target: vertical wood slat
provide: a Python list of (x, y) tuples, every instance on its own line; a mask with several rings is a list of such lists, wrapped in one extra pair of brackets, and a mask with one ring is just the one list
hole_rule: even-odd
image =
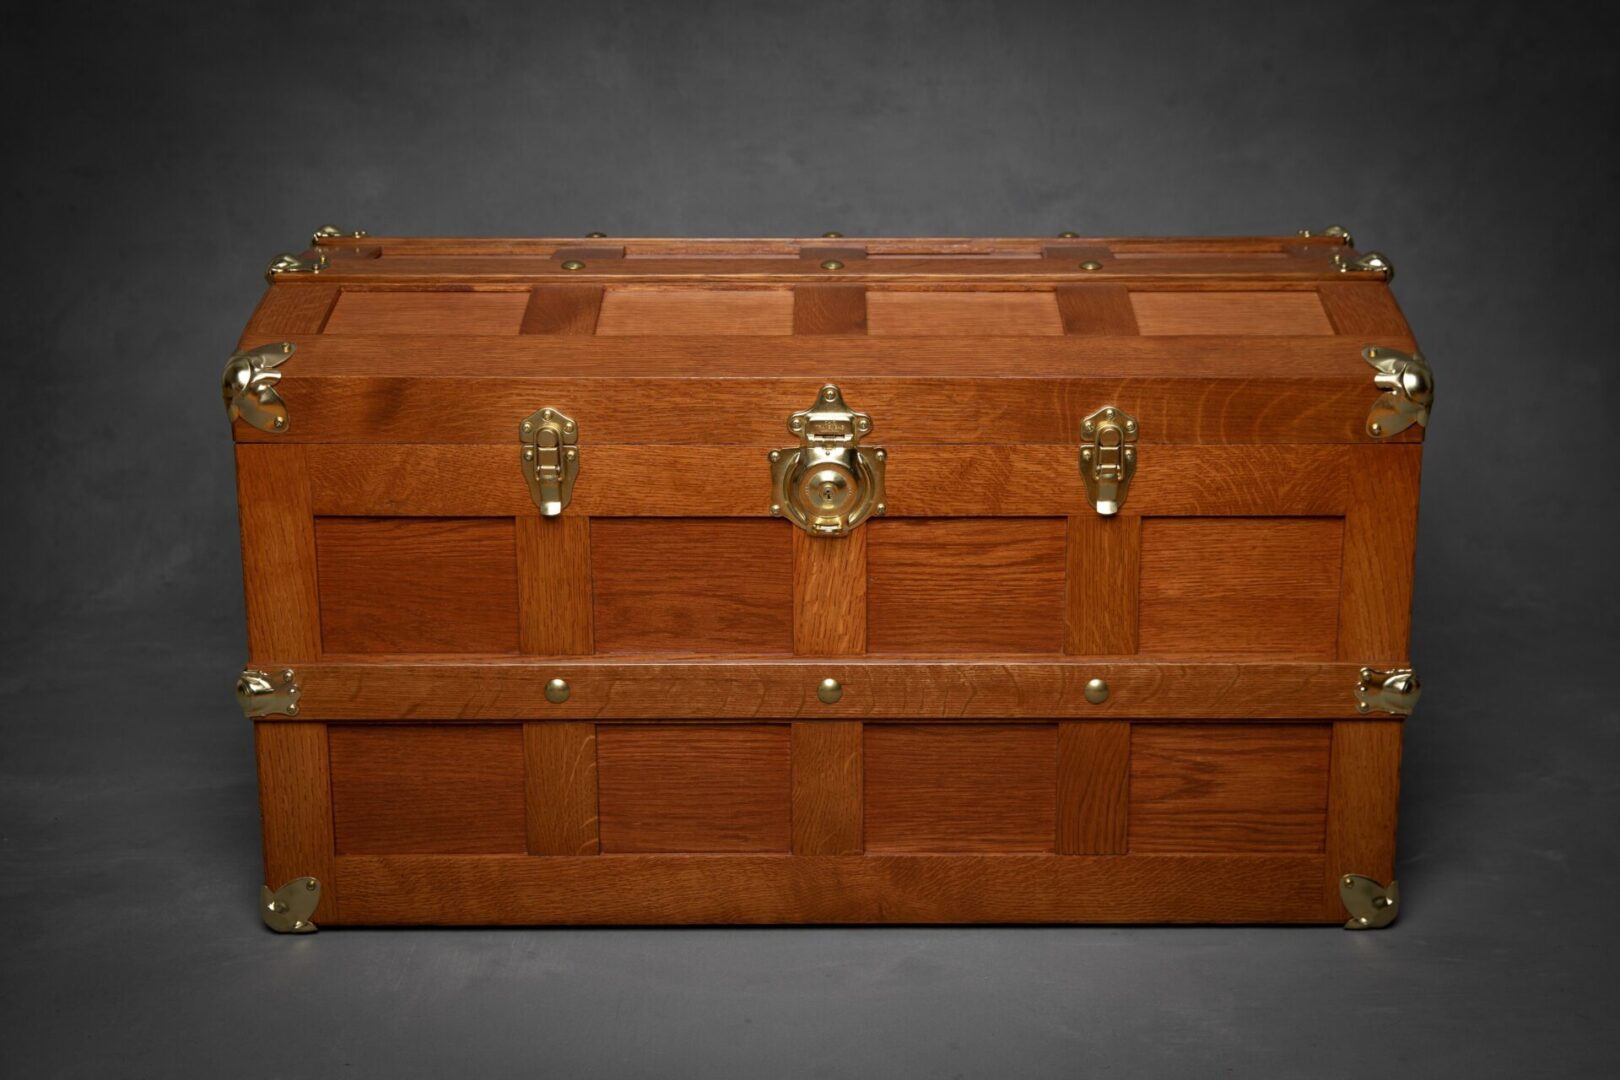
[(817, 537), (795, 528), (793, 534), (794, 588), (794, 651), (801, 655), (854, 655), (864, 653), (867, 647), (867, 528), (857, 529), (842, 537)]
[(1338, 335), (1361, 338), (1364, 345), (1388, 344), (1392, 340), (1410, 339), (1411, 332), (1389, 287), (1379, 282), (1361, 283), (1324, 283), (1318, 287), (1319, 298), (1334, 330)]
[(1327, 820), (1324, 914), (1327, 919), (1347, 919), (1340, 897), (1339, 880), (1343, 874), (1360, 874), (1387, 885), (1394, 876), (1395, 847), (1403, 723), (1398, 719), (1340, 721), (1333, 724)]
[(284, 336), (321, 334), (342, 291), (338, 286), (288, 285), (272, 285), (264, 295), (245, 328), (240, 343), (243, 348), (253, 348)]
[(595, 333), (603, 299), (603, 289), (598, 286), (574, 286), (549, 285), (535, 287), (532, 291), (521, 321), (520, 335), (591, 335)]
[(867, 300), (865, 286), (841, 285), (808, 285), (794, 287), (793, 333), (799, 335), (863, 335), (867, 333)]
[(1421, 444), (1351, 447), (1349, 469), (1349, 499), (1344, 523), (1337, 655), (1339, 659), (1373, 666), (1405, 664), (1408, 654), (1421, 461)]
[(792, 723), (792, 848), (794, 855), (835, 855), (858, 854), (863, 851), (863, 725), (856, 721), (809, 721)]
[(1067, 535), (1067, 583), (1065, 652), (1074, 655), (1134, 655), (1138, 650), (1138, 615), (1140, 582), (1141, 518), (1119, 515), (1108, 517), (1091, 514), (1069, 517)]
[(574, 722), (539, 722), (523, 724), (528, 854), (534, 855), (593, 855), (599, 853), (598, 800), (595, 724)]
[(337, 918), (339, 912), (327, 729), (323, 723), (279, 721), (254, 725), (264, 852), (265, 883), (273, 890), (300, 876), (315, 876), (321, 884), (321, 898), (312, 918), (316, 924)]
[(236, 448), (238, 495), (250, 661), (258, 667), (318, 659), (321, 653), (314, 522), (304, 448), (298, 445), (238, 444)]
[(1123, 285), (1082, 285), (1057, 287), (1054, 291), (1065, 335), (1079, 335), (1138, 336), (1139, 328), (1128, 288)]
[(1125, 721), (1078, 721), (1060, 723), (1058, 732), (1057, 817), (1056, 851), (1061, 854), (1125, 854), (1128, 847), (1129, 781), (1132, 725)]
[(585, 655), (593, 652), (592, 578), (589, 519), (575, 514), (546, 519), (537, 513), (516, 518), (516, 539), (518, 582), (519, 646), (522, 653), (533, 655)]

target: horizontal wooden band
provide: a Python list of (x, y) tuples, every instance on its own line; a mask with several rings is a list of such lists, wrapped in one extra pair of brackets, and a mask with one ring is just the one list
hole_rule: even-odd
[[(296, 666), (301, 687), (299, 720), (736, 720), (768, 718), (923, 720), (1055, 718), (1233, 720), (1297, 720), (1359, 717), (1354, 696), (1360, 667), (1349, 663), (1165, 663), (1113, 660), (924, 661), (832, 659), (637, 661), (591, 658), (542, 659), (516, 658), (475, 661), (326, 661)], [(842, 700), (829, 706), (817, 698), (818, 683), (831, 676), (843, 685)], [(1088, 703), (1083, 690), (1093, 677), (1107, 680), (1111, 695), (1103, 704)], [(571, 693), (566, 703), (551, 703), (544, 694), (548, 680), (566, 679)]]
[[(668, 254), (799, 254), (804, 247), (850, 246), (863, 248), (869, 252), (914, 255), (987, 255), (1010, 251), (1038, 253), (1055, 246), (1104, 249), (1117, 253), (1209, 254), (1272, 253), (1319, 247), (1341, 252), (1345, 246), (1343, 237), (1320, 234), (1308, 237), (1292, 234), (1242, 236), (1132, 237), (1006, 237), (826, 236), (818, 234), (804, 237), (468, 237), (366, 236), (360, 243), (387, 256), (517, 255), (550, 256), (558, 250), (607, 245), (630, 252)], [(357, 245), (353, 238), (339, 237), (317, 240), (320, 249), (341, 249)]]
[(342, 924), (452, 924), (959, 923), (1075, 922), (1102, 923), (1322, 923), (1343, 921), (1343, 910), (1323, 899), (1324, 859), (1322, 855), (902, 855), (898, 856), (604, 855), (574, 856), (341, 856), (336, 860)]

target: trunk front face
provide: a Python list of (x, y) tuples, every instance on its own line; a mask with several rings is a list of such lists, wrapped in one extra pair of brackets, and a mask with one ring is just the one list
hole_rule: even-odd
[(1342, 922), (1341, 875), (1391, 878), (1401, 720), (1362, 673), (1405, 669), (1422, 427), (1371, 437), (1369, 411), (1385, 397), (1362, 349), (1414, 347), (1383, 281), (1331, 268), (1342, 247), (1307, 241), (1077, 242), (1065, 249), (1024, 241), (837, 241), (777, 250), (775, 241), (585, 249), (549, 242), (379, 241), (367, 249), (332, 247), (322, 275), (276, 278), (242, 345), (293, 344), (274, 389), (286, 406), (281, 427), (235, 423), (252, 669), (297, 672), (297, 709), (257, 717), (268, 885), (311, 874), (323, 882), (315, 923), (1054, 921)]

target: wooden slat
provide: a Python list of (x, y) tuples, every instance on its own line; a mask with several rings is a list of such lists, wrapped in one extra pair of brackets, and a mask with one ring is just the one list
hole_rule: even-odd
[(793, 292), (782, 289), (755, 290), (717, 289), (671, 290), (616, 288), (606, 291), (597, 323), (597, 335), (790, 335), (793, 331)]
[(798, 335), (865, 335), (867, 330), (866, 290), (860, 286), (824, 285), (802, 285), (794, 288), (793, 334)]
[(1130, 295), (1140, 332), (1144, 335), (1216, 335), (1239, 334), (1258, 336), (1332, 334), (1334, 330), (1315, 292), (1226, 292), (1136, 291)]
[(1395, 719), (1343, 721), (1333, 724), (1326, 849), (1327, 855), (1323, 902), (1327, 919), (1347, 919), (1339, 894), (1339, 876), (1346, 874), (1364, 875), (1385, 884), (1393, 880), (1403, 722)]
[(1408, 340), (1411, 332), (1388, 285), (1380, 282), (1359, 283), (1328, 283), (1319, 287), (1319, 295), (1336, 334), (1362, 339), (1364, 345), (1382, 344), (1390, 340)]
[(532, 855), (569, 856), (597, 854), (599, 847), (595, 724), (573, 722), (524, 723), (525, 793), (528, 853)]
[(868, 534), (867, 647), (873, 653), (1013, 654), (1062, 652), (1064, 633), (1064, 519), (951, 519), (875, 520), (862, 527)]
[(1088, 286), (1065, 286), (1054, 291), (1065, 335), (1126, 336), (1139, 334), (1139, 330), (1129, 291), (1125, 285), (1092, 285)]
[(358, 924), (941, 923), (1309, 923), (1327, 921), (1320, 900), (1322, 855), (1185, 856), (957, 855), (782, 857), (778, 855), (628, 855), (611, 858), (443, 857), (426, 856), (346, 857), (338, 861), (344, 897), (343, 921)]
[(593, 519), (590, 548), (594, 601), (595, 646), (599, 653), (698, 653), (734, 652), (752, 655), (790, 654), (794, 643), (794, 580), (791, 525), (773, 520), (622, 519)]
[(1129, 776), (1131, 752), (1131, 723), (1122, 721), (1077, 721), (1058, 724), (1057, 812), (1056, 851), (1067, 854), (1124, 854), (1127, 850), (1127, 828), (1129, 817)]
[(1051, 291), (1013, 292), (913, 292), (871, 290), (867, 293), (868, 333), (874, 336), (1039, 335), (1061, 335), (1064, 331), (1056, 302)]
[(602, 726), (597, 737), (599, 819), (601, 850), (605, 853), (791, 851), (790, 730), (787, 724), (715, 726)]
[(856, 854), (863, 850), (862, 723), (851, 721), (808, 721), (792, 723), (792, 850), (795, 855), (833, 855)]
[(517, 653), (519, 646), (516, 553), (512, 519), (317, 518), (315, 534), (319, 580), (322, 643), (327, 653)]
[(321, 898), (312, 918), (316, 925), (339, 918), (338, 884), (334, 858), (335, 851), (326, 725), (304, 721), (254, 725), (263, 843), (265, 882), (273, 891), (299, 876), (314, 876), (321, 882)]
[(315, 658), (321, 654), (319, 611), (316, 590), (316, 557), (310, 489), (303, 446), (241, 446), (236, 447), (237, 481), (248, 639), (251, 663), (268, 666)]
[[(1348, 663), (1215, 663), (1075, 660), (1057, 661), (752, 660), (627, 661), (601, 657), (593, 660), (541, 660), (324, 662), (300, 665), (301, 717), (338, 720), (626, 719), (660, 721), (778, 718), (880, 718), (897, 722), (1018, 718), (1172, 718), (1189, 720), (1351, 718), (1358, 716), (1353, 695), (1360, 665)], [(843, 699), (833, 707), (818, 701), (816, 687), (825, 676), (841, 680)], [(1091, 705), (1082, 694), (1091, 677), (1105, 678), (1112, 690), (1106, 704)], [(545, 682), (562, 677), (573, 687), (568, 702), (553, 705), (544, 698)]]
[(1054, 850), (1056, 826), (1056, 725), (866, 725), (864, 729), (864, 844), (868, 852), (1021, 852)]
[(1347, 479), (1349, 508), (1344, 523), (1343, 570), (1338, 623), (1338, 657), (1374, 666), (1402, 666), (1408, 657), (1421, 461), (1420, 447), (1377, 446), (1353, 447)]
[(860, 528), (842, 537), (818, 537), (795, 528), (793, 534), (794, 594), (794, 652), (801, 655), (852, 655), (866, 652), (867, 608), (867, 531)]
[(592, 593), (589, 520), (573, 513), (549, 519), (532, 512), (516, 517), (516, 555), (520, 652), (539, 655), (589, 655), (593, 650)]
[(428, 290), (420, 291), (367, 291), (343, 290), (327, 321), (323, 332), (329, 335), (356, 334), (472, 335), (514, 335), (518, 333), (531, 295), (526, 291), (481, 292)]
[(243, 332), (238, 347), (253, 348), (277, 338), (294, 335), (321, 334), (339, 294), (337, 286), (307, 286), (279, 285), (271, 288), (265, 293)]
[(330, 728), (331, 792), (337, 852), (344, 854), (434, 853), (439, 854), (483, 854), (525, 851), (524, 751), (521, 724), (492, 725), (335, 725)]
[[(806, 248), (841, 244), (875, 253), (951, 255), (1005, 253), (1032, 255), (1054, 246), (1075, 247), (1090, 252), (1184, 254), (1231, 253), (1286, 253), (1315, 249), (1331, 253), (1346, 250), (1342, 238), (1334, 236), (1301, 237), (1293, 233), (1266, 236), (1096, 237), (873, 236), (829, 237), (821, 233), (800, 237), (613, 237), (609, 238), (414, 236), (367, 237), (365, 243), (393, 256), (476, 256), (524, 254), (547, 257), (559, 250), (597, 243), (621, 249), (630, 256), (695, 254), (770, 254), (795, 256)], [(352, 242), (339, 239), (319, 241), (323, 250), (351, 246)]]
[(531, 291), (521, 322), (519, 332), (526, 335), (593, 335), (595, 331), (604, 292), (600, 286), (567, 286), (555, 285), (537, 287)]
[[(534, 516), (536, 512), (516, 460), (515, 445), (382, 445), (312, 444), (305, 447), (315, 513), (390, 516)], [(1142, 448), (1143, 460), (1122, 512), (1124, 516), (1343, 515), (1351, 499), (1345, 473), (1354, 451), (1346, 446), (1155, 446)], [(1009, 445), (970, 455), (957, 445), (918, 445), (891, 451), (885, 485), (886, 517), (1093, 517), (1071, 446)], [(763, 469), (766, 447), (707, 446), (618, 446), (593, 444), (583, 450), (582, 463), (590, 481), (577, 483), (567, 517), (606, 515), (662, 517), (765, 517), (768, 508)], [(647, 483), (648, 475), (703, 476), (702, 484)]]
[(1080, 655), (1131, 655), (1138, 651), (1138, 592), (1140, 581), (1141, 518), (1132, 516), (1103, 517), (1092, 513), (1069, 517), (1066, 541), (1067, 562), (1064, 652)]
[(1143, 656), (1240, 656), (1294, 660), (1331, 659), (1336, 656), (1343, 521), (1335, 518), (1150, 518), (1142, 524), (1138, 643)]
[(1132, 724), (1129, 790), (1129, 851), (1134, 852), (1323, 852), (1325, 839), (1331, 730), (1329, 725), (1264, 725), (1254, 724)]

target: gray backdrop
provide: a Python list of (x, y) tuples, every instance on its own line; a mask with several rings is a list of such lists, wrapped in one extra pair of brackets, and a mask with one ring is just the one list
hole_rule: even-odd
[[(900, 1076), (1596, 1075), (1619, 1067), (1613, 974), (1617, 731), (1614, 416), (1616, 49), (1591, 10), (1555, 6), (934, 4), (277, 4), (34, 5), (9, 17), (4, 449), (7, 484), (0, 871), (3, 1055), (25, 1075), (321, 1075)], [(1342, 221), (1399, 267), (1396, 290), (1439, 376), (1426, 460), (1413, 650), (1427, 693), (1408, 735), (1399, 868), (1406, 908), (1394, 930), (1097, 928), (338, 932), (295, 940), (262, 932), (254, 910), (259, 858), (250, 733), (229, 696), (244, 650), (230, 441), (216, 391), (218, 370), (262, 289), (261, 267), (325, 220), (379, 232), (431, 234), (1007, 234), (1264, 233)]]

